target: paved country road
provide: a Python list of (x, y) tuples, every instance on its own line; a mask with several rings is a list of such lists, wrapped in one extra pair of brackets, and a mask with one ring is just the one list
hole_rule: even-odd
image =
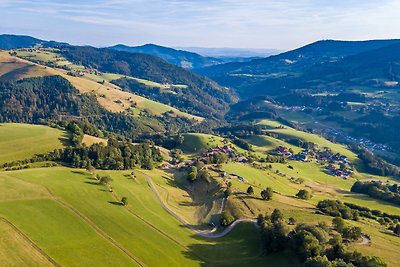
[[(171, 215), (179, 221), (183, 225), (196, 234), (201, 236), (207, 238), (213, 239), (222, 237), (226, 235), (233, 230), (236, 225), (242, 222), (252, 222), (258, 229), (257, 220), (255, 219), (241, 219), (235, 220), (232, 224), (227, 227), (220, 233), (214, 233), (217, 231), (217, 227), (215, 227), (211, 230), (207, 231), (201, 231), (196, 229), (190, 225), (186, 222), (173, 211), (165, 205), (153, 184), (150, 177), (145, 173), (141, 171), (137, 170), (136, 171), (142, 174), (145, 178), (149, 186), (155, 195), (161, 206)], [(226, 202), (226, 198), (224, 198), (222, 203), (220, 212), (222, 213), (225, 208)]]

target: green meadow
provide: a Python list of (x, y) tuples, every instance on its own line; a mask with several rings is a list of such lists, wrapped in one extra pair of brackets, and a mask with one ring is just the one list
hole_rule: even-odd
[(0, 124), (0, 164), (3, 163), (30, 158), (36, 154), (49, 152), (57, 148), (61, 148), (68, 142), (68, 136), (66, 132), (45, 126), (26, 124), (4, 123), (6, 124)]

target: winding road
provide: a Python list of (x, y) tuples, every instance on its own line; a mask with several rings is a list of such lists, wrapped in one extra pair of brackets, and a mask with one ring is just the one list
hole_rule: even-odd
[[(142, 174), (145, 178), (151, 190), (152, 190), (163, 209), (167, 211), (170, 215), (177, 219), (180, 223), (190, 230), (196, 234), (205, 238), (213, 239), (222, 237), (226, 235), (234, 229), (236, 225), (242, 222), (250, 222), (254, 223), (255, 227), (258, 228), (257, 221), (256, 219), (241, 219), (235, 220), (232, 224), (227, 227), (220, 233), (215, 233), (217, 230), (217, 226), (211, 230), (207, 231), (201, 231), (196, 229), (184, 220), (173, 211), (169, 208), (166, 205), (162, 200), (160, 196), (154, 186), (152, 182), (150, 177), (145, 173), (141, 171), (137, 170), (136, 171)], [(222, 203), (220, 212), (222, 213), (225, 208), (226, 204), (226, 198), (224, 198)]]
[(356, 245), (367, 245), (371, 243), (371, 239), (367, 236), (363, 234), (362, 233), (361, 238), (364, 239), (360, 242), (354, 243)]

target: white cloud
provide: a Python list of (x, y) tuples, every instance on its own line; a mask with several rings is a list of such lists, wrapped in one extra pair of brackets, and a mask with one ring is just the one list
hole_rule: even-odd
[[(362, 1), (350, 0), (346, 1), (306, 0), (293, 1), (287, 0), (254, 0), (250, 1), (236, 0), (95, 0), (72, 1), (56, 0), (39, 0), (35, 1), (19, 0), (0, 0), (1, 13), (7, 19), (4, 27), (10, 28), (14, 23), (16, 28), (21, 28), (20, 22), (31, 27), (43, 27), (45, 19), (48, 23), (48, 31), (50, 35), (64, 37), (61, 41), (70, 39), (86, 41), (88, 31), (105, 37), (95, 41), (94, 45), (103, 45), (105, 41), (110, 42), (142, 43), (149, 42), (186, 46), (209, 46), (283, 48), (291, 48), (322, 38), (353, 39), (394, 38), (400, 37), (398, 10), (400, 3), (394, 0), (375, 1), (371, 0)], [(73, 33), (73, 36), (66, 35)]]

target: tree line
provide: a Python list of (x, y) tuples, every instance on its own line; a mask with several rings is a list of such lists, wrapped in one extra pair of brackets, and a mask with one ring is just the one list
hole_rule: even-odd
[(115, 170), (124, 170), (139, 167), (146, 169), (153, 169), (155, 163), (159, 162), (163, 159), (159, 150), (153, 145), (149, 143), (133, 144), (125, 142), (120, 142), (114, 139), (109, 139), (107, 147), (103, 144), (94, 144), (89, 147), (84, 146), (74, 147), (70, 147), (63, 149), (57, 149), (45, 155), (41, 155), (43, 160), (56, 161), (60, 161), (71, 165), (78, 168), (85, 168), (92, 166), (98, 169)]
[(373, 198), (389, 202), (400, 206), (400, 188), (397, 184), (389, 185), (383, 183), (378, 181), (368, 181), (364, 182), (360, 181), (356, 181), (353, 185), (350, 192), (365, 194)]

